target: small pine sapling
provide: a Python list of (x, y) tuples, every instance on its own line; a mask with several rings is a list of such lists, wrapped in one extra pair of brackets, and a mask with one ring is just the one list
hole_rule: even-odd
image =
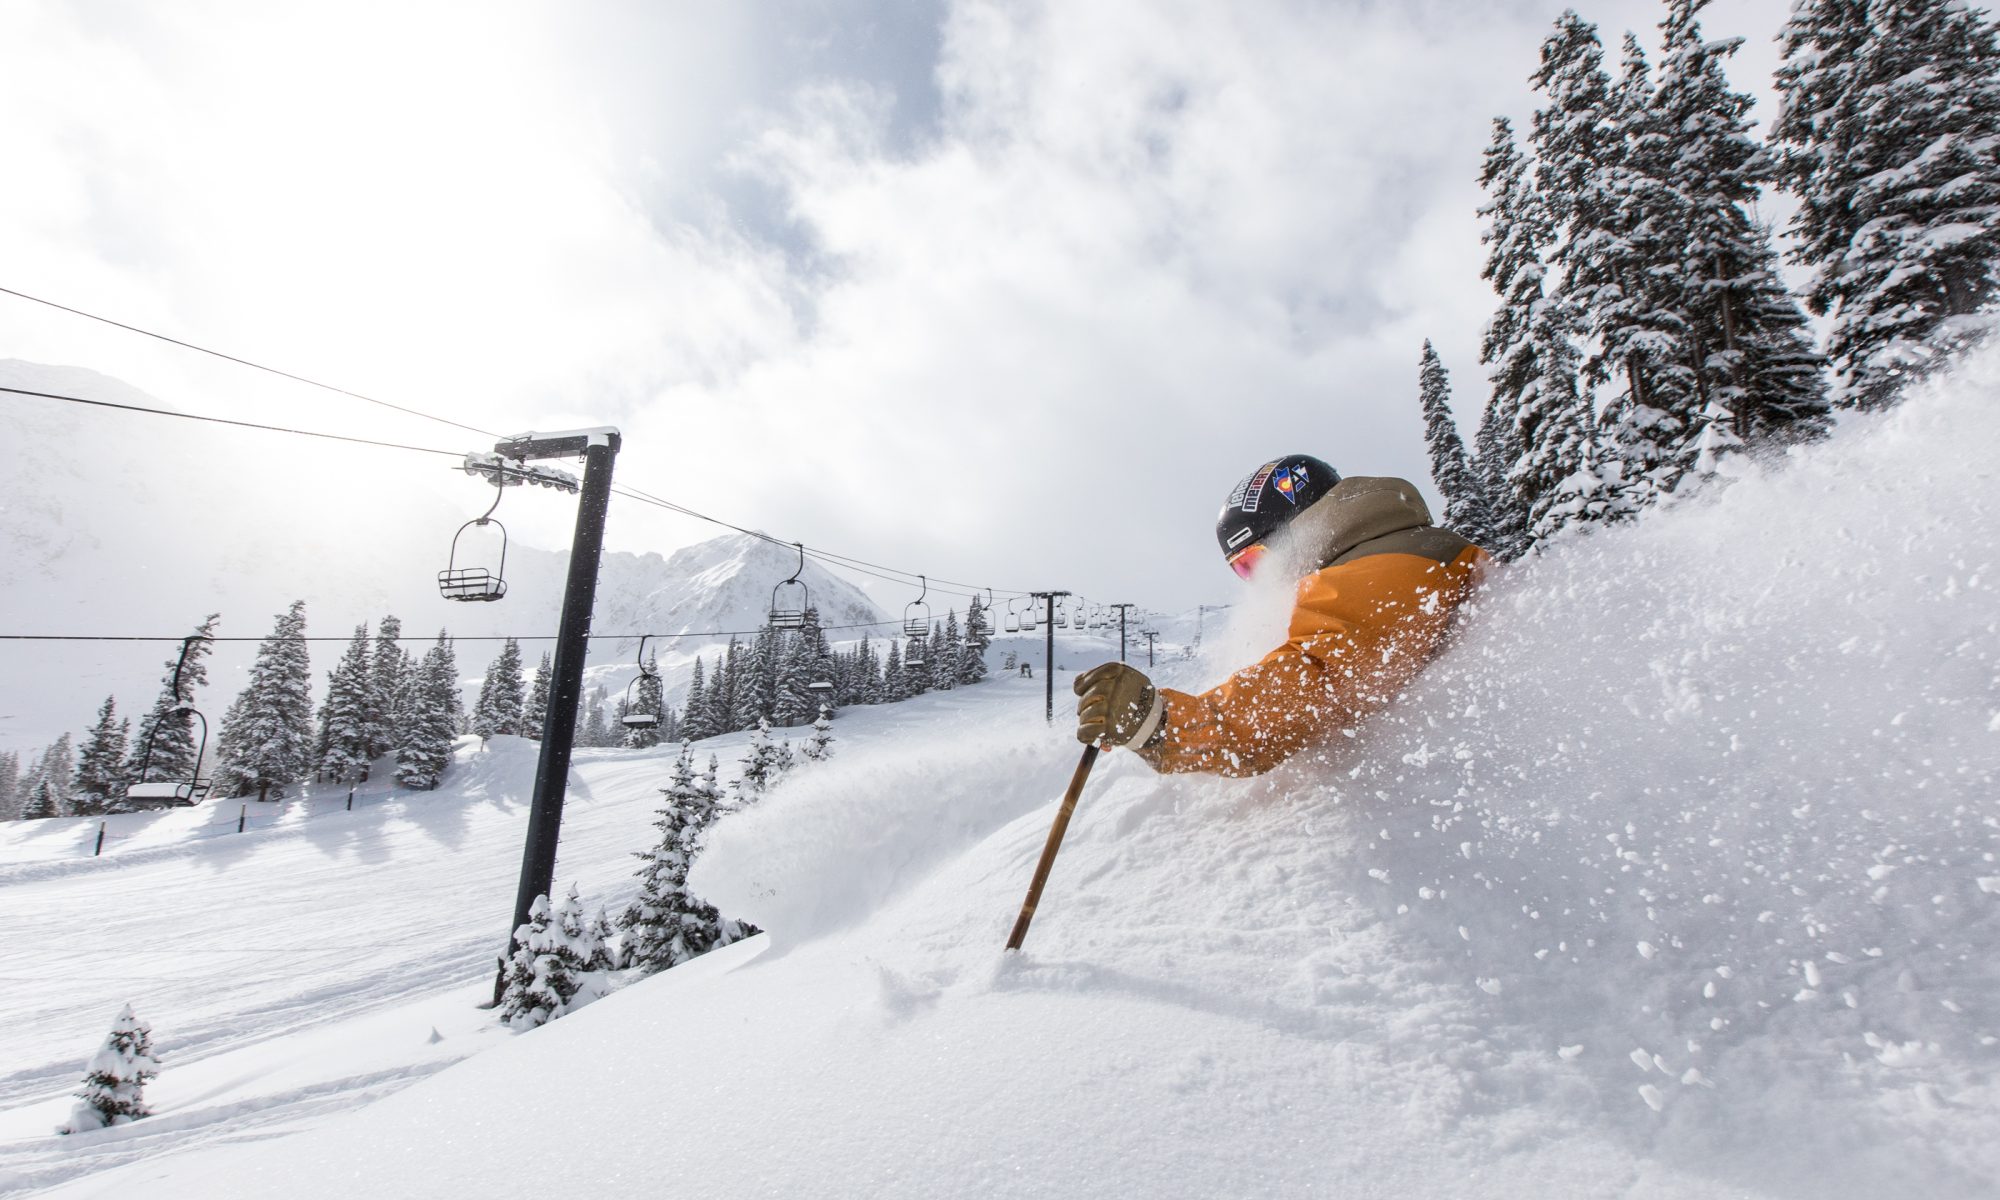
[(801, 752), (803, 759), (812, 762), (822, 762), (831, 757), (834, 738), (831, 733), (831, 723), (827, 709), (823, 704), (819, 710), (819, 715), (812, 727), (813, 733), (804, 743)]
[(123, 1007), (104, 1043), (89, 1062), (79, 1100), (67, 1122), (57, 1130), (64, 1135), (126, 1124), (151, 1114), (143, 1099), (143, 1086), (158, 1074), (159, 1063), (153, 1052), (150, 1027), (136, 1016), (130, 1004)]

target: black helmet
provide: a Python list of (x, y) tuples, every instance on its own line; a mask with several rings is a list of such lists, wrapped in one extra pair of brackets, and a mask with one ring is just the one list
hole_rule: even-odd
[(1257, 560), (1267, 551), (1269, 539), (1295, 516), (1331, 490), (1341, 477), (1324, 461), (1308, 455), (1294, 454), (1266, 463), (1238, 484), (1232, 491), (1218, 518), (1216, 532), (1222, 552), (1238, 574), (1248, 579)]

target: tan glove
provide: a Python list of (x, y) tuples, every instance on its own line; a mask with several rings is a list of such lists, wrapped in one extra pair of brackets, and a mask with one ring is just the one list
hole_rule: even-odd
[(1145, 674), (1123, 663), (1107, 663), (1078, 674), (1072, 686), (1079, 698), (1077, 738), (1085, 744), (1096, 743), (1106, 748), (1128, 747), (1137, 749), (1159, 729), (1163, 715), (1163, 699)]

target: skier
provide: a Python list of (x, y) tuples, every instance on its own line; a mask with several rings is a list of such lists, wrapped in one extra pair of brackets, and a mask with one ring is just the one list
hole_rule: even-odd
[(1108, 748), (1129, 747), (1160, 772), (1207, 772), (1234, 776), (1259, 775), (1337, 730), (1350, 730), (1395, 698), (1442, 647), (1456, 609), (1464, 602), (1489, 561), (1485, 551), (1434, 523), (1416, 488), (1405, 480), (1383, 477), (1342, 477), (1321, 459), (1292, 454), (1265, 464), (1234, 488), (1218, 519), (1217, 537), (1229, 565), (1245, 580), (1278, 572), (1299, 579), (1286, 643), (1199, 696), (1155, 686), (1143, 672), (1121, 663), (1104, 663), (1077, 676), (1078, 740)]

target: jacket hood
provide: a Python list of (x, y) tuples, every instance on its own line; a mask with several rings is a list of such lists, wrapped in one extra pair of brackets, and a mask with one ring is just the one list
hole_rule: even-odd
[(1286, 526), (1283, 550), (1290, 564), (1302, 574), (1320, 570), (1364, 543), (1389, 534), (1430, 526), (1434, 523), (1428, 507), (1414, 485), (1400, 478), (1355, 476), (1342, 479), (1334, 488), (1299, 514)]

